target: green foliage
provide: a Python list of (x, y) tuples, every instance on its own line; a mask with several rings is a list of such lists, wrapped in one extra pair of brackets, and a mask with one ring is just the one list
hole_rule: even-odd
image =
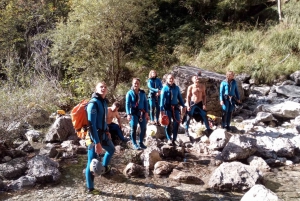
[[(115, 1), (105, 1), (91, 0), (80, 1), (74, 0), (72, 6), (72, 12), (70, 12), (67, 23), (59, 23), (56, 30), (52, 34), (54, 44), (51, 50), (52, 59), (52, 63), (61, 67), (66, 79), (75, 81), (81, 78), (83, 80), (88, 77), (94, 81), (94, 78), (106, 81), (114, 90), (121, 79), (121, 74), (127, 71), (126, 63), (132, 59), (132, 51), (133, 47), (132, 38), (137, 39), (141, 34), (139, 27), (144, 24), (153, 11), (153, 7), (151, 3), (146, 1), (138, 0), (123, 1), (119, 0)], [(77, 87), (82, 88), (82, 86), (78, 86), (78, 82)], [(82, 81), (81, 84), (85, 85)]]
[(34, 84), (27, 88), (15, 87), (13, 89), (7, 84), (2, 85), (0, 92), (0, 100), (1, 104), (0, 117), (0, 128), (7, 129), (10, 124), (18, 122), (23, 122), (24, 118), (33, 113), (32, 106), (37, 106), (45, 110), (50, 112), (54, 112), (58, 109), (62, 109), (69, 110), (72, 104), (71, 99), (72, 95), (61, 88), (58, 84), (54, 82), (50, 82), (44, 79), (36, 80)]

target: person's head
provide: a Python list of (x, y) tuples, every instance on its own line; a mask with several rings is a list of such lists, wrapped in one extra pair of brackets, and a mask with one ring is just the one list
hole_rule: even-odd
[(234, 72), (233, 71), (229, 71), (226, 73), (226, 77), (228, 81), (229, 81), (233, 80), (234, 76)]
[(101, 82), (100, 82), (96, 85), (95, 92), (101, 95), (103, 99), (106, 95), (107, 93), (108, 92), (106, 83), (103, 81)]
[(200, 70), (197, 74), (192, 77), (192, 82), (195, 83), (201, 82), (200, 81), (201, 72)]
[(133, 78), (132, 83), (132, 87), (134, 90), (138, 90), (140, 87), (140, 79), (138, 78)]
[(155, 70), (151, 70), (149, 73), (149, 78), (153, 78), (157, 77), (157, 72)]
[(121, 104), (117, 101), (113, 103), (112, 108), (111, 106), (112, 111), (115, 111), (119, 109), (120, 105)]
[(174, 76), (172, 74), (168, 74), (167, 77), (167, 79), (166, 80), (169, 85), (172, 85), (174, 82)]

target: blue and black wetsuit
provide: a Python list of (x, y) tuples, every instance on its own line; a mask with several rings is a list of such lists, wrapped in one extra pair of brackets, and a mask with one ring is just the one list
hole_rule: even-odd
[(220, 87), (220, 101), (223, 101), (224, 103), (222, 106), (222, 128), (230, 128), (230, 125), (232, 113), (235, 107), (235, 104), (236, 100), (240, 100), (237, 83), (234, 79), (230, 81), (229, 83), (227, 79), (226, 79), (222, 81)]
[(98, 157), (95, 151), (95, 144), (100, 142), (102, 147), (106, 152), (103, 158), (102, 165), (107, 167), (115, 151), (115, 148), (111, 140), (110, 140), (105, 132), (109, 130), (106, 123), (107, 109), (107, 101), (101, 97), (98, 93), (93, 93), (91, 103), (88, 104), (87, 109), (87, 115), (90, 127), (89, 132), (90, 137), (93, 143), (88, 146), (88, 159), (86, 169), (86, 180), (88, 189), (94, 189), (94, 177), (90, 171), (90, 164), (93, 159)]
[(147, 85), (150, 90), (148, 95), (150, 108), (150, 120), (153, 121), (154, 121), (154, 112), (156, 108), (156, 120), (158, 123), (160, 110), (159, 104), (160, 96), (156, 96), (156, 93), (160, 90), (162, 89), (162, 83), (160, 79), (156, 77), (154, 78), (152, 78), (148, 79), (148, 81)]
[(187, 133), (187, 129), (188, 130), (191, 118), (194, 117), (194, 118), (197, 122), (202, 121), (200, 122), (204, 122), (206, 129), (210, 130), (210, 128), (208, 122), (207, 116), (207, 112), (203, 110), (203, 104), (201, 100), (201, 102), (195, 103), (192, 101), (190, 103), (190, 111), (188, 111), (186, 121), (186, 123), (185, 128)]
[(112, 121), (109, 125), (108, 123), (109, 131), (113, 137), (115, 135), (119, 137), (121, 141), (125, 141), (125, 139), (119, 125), (113, 122)]
[(171, 119), (173, 119), (173, 142), (175, 142), (177, 138), (177, 136), (180, 120), (180, 111), (179, 104), (184, 107), (185, 107), (184, 103), (179, 87), (174, 84), (171, 85), (167, 84), (162, 88), (160, 100), (160, 110), (165, 112), (165, 113), (168, 117), (170, 121), (168, 126), (165, 126), (165, 130), (166, 138), (171, 141)]
[(131, 115), (130, 126), (130, 134), (132, 142), (134, 146), (134, 147), (138, 147), (136, 141), (136, 134), (137, 124), (139, 123), (141, 131), (140, 132), (140, 136), (139, 143), (140, 147), (144, 147), (143, 142), (144, 137), (146, 132), (146, 123), (145, 113), (148, 113), (148, 105), (146, 95), (144, 90), (139, 89), (138, 93), (136, 94), (133, 89), (132, 89), (127, 92), (126, 97), (126, 113), (127, 115)]

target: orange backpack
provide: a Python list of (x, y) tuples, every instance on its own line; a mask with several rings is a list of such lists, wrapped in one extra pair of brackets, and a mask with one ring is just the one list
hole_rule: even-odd
[(70, 114), (71, 116), (72, 123), (77, 133), (77, 136), (82, 139), (85, 139), (85, 137), (87, 134), (89, 127), (86, 108), (89, 103), (96, 103), (97, 108), (98, 110), (98, 104), (94, 101), (83, 100), (73, 108)]

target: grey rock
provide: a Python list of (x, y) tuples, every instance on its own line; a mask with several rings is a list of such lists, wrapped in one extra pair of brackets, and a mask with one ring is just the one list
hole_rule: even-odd
[(241, 200), (242, 201), (278, 201), (280, 200), (276, 194), (270, 190), (265, 187), (265, 186), (258, 184), (256, 185), (254, 185), (249, 191), (245, 193)]
[(69, 136), (74, 135), (76, 135), (75, 130), (72, 124), (71, 117), (66, 115), (59, 117), (51, 126), (45, 137), (45, 141), (48, 142), (62, 141), (67, 140)]
[(300, 88), (299, 86), (291, 85), (282, 85), (284, 86), (279, 86), (276, 88), (276, 92), (279, 94), (286, 95), (284, 96), (295, 98), (300, 98)]
[(129, 163), (125, 168), (123, 171), (123, 174), (128, 177), (140, 177), (144, 175), (144, 167), (140, 165), (133, 163)]
[(10, 161), (6, 163), (0, 164), (0, 177), (3, 177), (7, 179), (15, 179), (25, 174), (26, 169), (27, 171), (26, 161), (25, 163), (25, 158), (15, 158)]

